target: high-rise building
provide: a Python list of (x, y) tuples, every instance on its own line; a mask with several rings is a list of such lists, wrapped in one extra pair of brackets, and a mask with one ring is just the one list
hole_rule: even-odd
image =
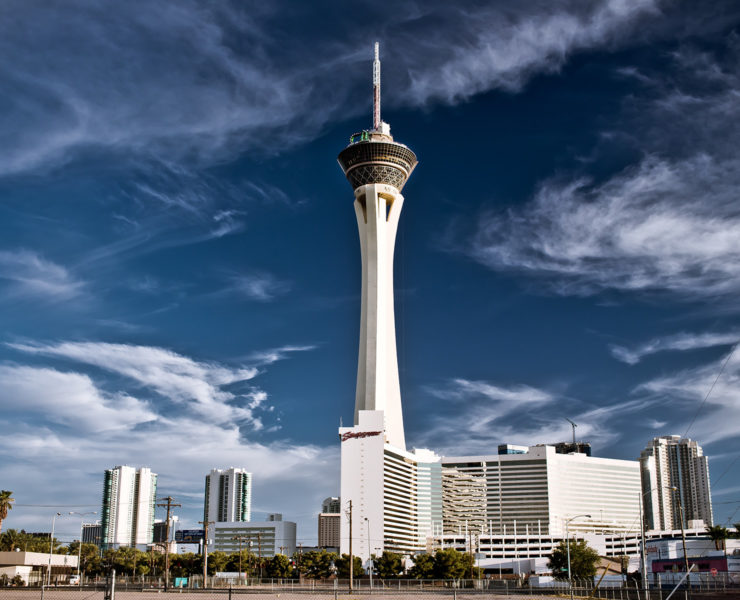
[(103, 491), (101, 527), (101, 543), (104, 547), (119, 546), (133, 546), (139, 544), (147, 544), (152, 542), (157, 480), (157, 475), (146, 466), (138, 469), (128, 466), (118, 466), (105, 472)]
[(242, 522), (251, 520), (251, 498), (252, 474), (243, 469), (233, 467), (227, 470), (213, 469), (205, 478), (204, 521), (223, 522)]
[(647, 528), (660, 530), (679, 529), (682, 524), (681, 514), (683, 511), (683, 526), (688, 527), (690, 522), (700, 520), (707, 526), (713, 525), (713, 519), (708, 462), (697, 442), (675, 435), (654, 438), (641, 453), (640, 460), (645, 519)]
[(340, 514), (338, 513), (320, 513), (318, 516), (318, 547), (323, 548), (340, 548)]
[(101, 541), (102, 532), (102, 528), (99, 522), (97, 523), (86, 523), (82, 525), (82, 543), (89, 543), (97, 545), (100, 545)]
[(339, 513), (341, 508), (341, 501), (339, 497), (329, 497), (322, 502), (322, 506), (321, 513)]
[(340, 545), (340, 519), (341, 501), (339, 497), (327, 497), (322, 503), (321, 511), (318, 517), (318, 548), (334, 548), (338, 549)]
[(380, 119), (380, 71), (379, 48), (376, 42), (373, 66), (373, 128), (351, 135), (349, 144), (338, 156), (339, 163), (354, 192), (354, 208), (359, 232), (362, 270), (360, 339), (353, 427), (341, 428), (341, 496), (343, 509), (351, 510), (353, 527), (350, 533), (348, 513), (341, 512), (341, 551), (346, 553), (351, 535), (354, 553), (364, 558), (381, 548), (413, 552), (424, 548), (426, 536), (431, 526), (432, 503), (430, 499), (419, 504), (418, 499), (430, 490), (426, 455), (406, 452), (397, 359), (394, 307), (393, 266), (395, 239), (404, 198), (400, 193), (417, 163), (416, 154), (406, 146), (393, 140), (389, 125)]

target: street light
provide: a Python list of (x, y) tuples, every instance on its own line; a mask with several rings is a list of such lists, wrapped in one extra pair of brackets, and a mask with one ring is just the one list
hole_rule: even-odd
[(68, 515), (77, 515), (81, 517), (80, 534), (79, 544), (78, 551), (78, 575), (79, 581), (78, 585), (81, 587), (82, 586), (81, 573), (81, 552), (83, 532), (84, 522), (84, 516), (89, 515), (95, 515), (98, 513), (95, 511), (86, 512), (82, 513), (74, 511), (70, 511)]
[(51, 572), (52, 555), (53, 549), (53, 544), (55, 525), (55, 521), (58, 516), (61, 516), (61, 512), (56, 512), (53, 516), (51, 532), (50, 537), (50, 546), (48, 563), (47, 578), (47, 587), (50, 586)]
[(571, 600), (573, 600), (572, 575), (571, 574), (570, 545), (569, 532), (569, 526), (570, 522), (578, 518), (584, 517), (587, 518), (591, 518), (591, 514), (580, 514), (582, 515), (577, 515), (567, 520), (566, 521), (566, 536), (567, 558), (568, 576), (570, 595)]

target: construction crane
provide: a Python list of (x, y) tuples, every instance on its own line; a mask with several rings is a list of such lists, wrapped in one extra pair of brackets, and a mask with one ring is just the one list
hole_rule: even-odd
[(574, 448), (575, 451), (577, 451), (576, 442), (576, 435), (575, 430), (577, 426), (577, 424), (567, 417), (562, 417), (571, 424), (572, 428), (572, 441)]

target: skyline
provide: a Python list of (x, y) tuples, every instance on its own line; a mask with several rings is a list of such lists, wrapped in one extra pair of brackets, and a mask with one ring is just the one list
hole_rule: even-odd
[[(360, 313), (360, 251), (350, 194), (336, 158), (353, 132), (372, 126), (371, 45), (375, 39), (356, 35), (356, 23), (377, 35), (383, 54), (383, 116), (421, 160), (405, 191), (395, 256), (397, 345), (407, 444), (449, 455), (488, 453), (500, 443), (544, 443), (570, 440), (572, 418), (580, 441), (591, 441), (595, 456), (636, 459), (653, 436), (688, 433), (709, 457), (716, 524), (739, 520), (740, 395), (739, 312), (734, 300), (740, 288), (740, 220), (736, 147), (740, 10), (728, 1), (697, 9), (657, 0), (491, 4), (400, 3), (391, 17), (373, 5), (270, 6), (130, 3), (105, 9), (81, 0), (71, 8), (11, 1), (0, 39), (4, 100), (0, 170), (0, 403), (0, 484), (17, 498), (3, 528), (48, 531), (53, 509), (26, 504), (101, 506), (103, 471), (120, 464), (151, 467), (159, 476), (158, 492), (184, 504), (180, 522), (192, 529), (201, 516), (204, 476), (213, 468), (243, 467), (254, 474), (253, 514), (279, 512), (298, 523), (298, 540), (313, 540), (322, 499), (339, 493), (339, 422), (352, 423)], [(80, 529), (59, 519), (56, 531), (73, 539)]]

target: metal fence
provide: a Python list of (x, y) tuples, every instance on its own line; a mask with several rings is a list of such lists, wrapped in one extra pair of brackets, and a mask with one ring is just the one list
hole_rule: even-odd
[[(190, 600), (306, 600), (310, 597), (325, 600), (397, 600), (404, 596), (414, 596), (416, 600), (479, 600), (512, 597), (523, 600), (570, 598), (571, 592), (567, 582), (555, 582), (546, 587), (538, 587), (518, 579), (508, 580), (485, 579), (471, 580), (435, 580), (381, 579), (376, 577), (372, 582), (367, 578), (355, 580), (351, 591), (347, 580), (323, 580), (255, 579), (236, 581), (220, 578), (209, 578), (205, 588), (201, 577), (174, 578), (166, 591), (164, 581), (156, 579), (146, 580), (117, 577), (76, 585), (0, 587), (0, 600), (163, 600), (163, 594), (188, 595)], [(632, 600), (667, 600), (676, 584), (657, 586), (644, 592), (635, 581), (624, 581), (622, 585), (598, 585), (590, 580), (573, 580), (572, 596), (579, 599)], [(729, 600), (740, 599), (740, 587), (728, 578), (719, 576), (703, 581), (692, 581), (691, 590), (680, 588), (673, 593), (670, 600), (707, 600), (721, 596)]]

